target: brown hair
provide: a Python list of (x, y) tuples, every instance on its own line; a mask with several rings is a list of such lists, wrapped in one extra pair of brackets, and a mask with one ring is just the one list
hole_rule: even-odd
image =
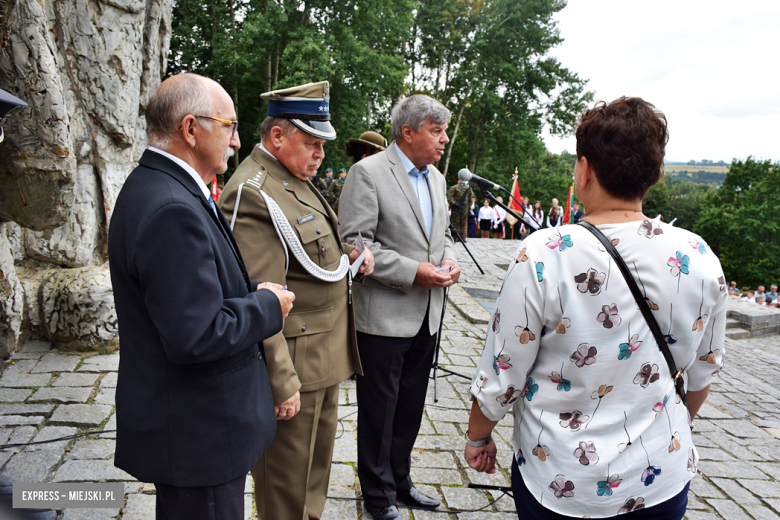
[(635, 97), (630, 98), (622, 97), (608, 104), (601, 101), (582, 115), (575, 133), (577, 140), (577, 158), (586, 157), (601, 185), (610, 195), (625, 200), (643, 198), (647, 191), (661, 178), (666, 144), (668, 140), (667, 122), (665, 116), (650, 103)]

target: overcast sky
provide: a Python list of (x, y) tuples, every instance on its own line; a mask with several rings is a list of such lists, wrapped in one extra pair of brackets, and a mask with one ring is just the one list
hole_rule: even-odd
[[(670, 139), (666, 151), (666, 161), (745, 159), (748, 155), (780, 162), (780, 0), (749, 0), (745, 2), (714, 0), (659, 0), (652, 2), (625, 0), (569, 0), (568, 5), (555, 16), (564, 42), (551, 52), (563, 65), (589, 81), (587, 90), (594, 92), (595, 100), (610, 101), (622, 95), (642, 97), (664, 112), (668, 120)], [(551, 137), (545, 131), (544, 140), (548, 149), (555, 153), (577, 150), (574, 137), (560, 139)]]

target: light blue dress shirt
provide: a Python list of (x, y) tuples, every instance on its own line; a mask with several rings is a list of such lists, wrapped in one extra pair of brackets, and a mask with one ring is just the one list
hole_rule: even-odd
[(418, 170), (414, 165), (402, 151), (395, 142), (394, 144), (395, 148), (408, 175), (413, 188), (417, 196), (426, 226), (427, 232), (427, 236), (430, 238), (432, 231), (432, 224), (433, 212), (431, 196), (427, 180), (429, 171), (426, 165), (422, 170)]

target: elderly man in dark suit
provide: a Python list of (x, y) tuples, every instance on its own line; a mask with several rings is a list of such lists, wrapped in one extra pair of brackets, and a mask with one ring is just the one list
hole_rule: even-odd
[(393, 520), (402, 518), (395, 505), (396, 498), (410, 506), (433, 509), (439, 506), (438, 501), (424, 495), (414, 488), (410, 476), (410, 455), (420, 426), (445, 289), (456, 282), (460, 274), (448, 225), (445, 177), (431, 164), (440, 159), (448, 139), (446, 134), (450, 113), (442, 104), (425, 95), (416, 95), (399, 101), (392, 111), (392, 131), (394, 142), (383, 151), (361, 160), (351, 168), (341, 195), (339, 214), (343, 242), (354, 243), (361, 232), (366, 247), (374, 253), (374, 271), (354, 287), (358, 347), (365, 376), (357, 378), (358, 414), (358, 472), (363, 497), (374, 519)]
[(274, 437), (276, 421), (261, 342), (282, 330), (283, 320), (291, 308), (294, 295), (275, 284), (251, 282), (227, 222), (214, 205), (205, 183), (226, 170), (227, 160), (240, 145), (232, 100), (217, 83), (194, 74), (183, 74), (164, 81), (149, 102), (146, 113), (150, 144), (119, 194), (109, 228), (109, 258), (121, 340), (121, 352), (116, 397), (117, 435), (115, 465), (142, 481), (155, 483), (157, 491), (157, 518), (169, 520), (214, 519), (243, 520), (245, 476)]

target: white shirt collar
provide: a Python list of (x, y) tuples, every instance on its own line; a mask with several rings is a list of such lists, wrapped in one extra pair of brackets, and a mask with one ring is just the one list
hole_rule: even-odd
[(162, 155), (167, 158), (173, 161), (184, 169), (196, 182), (206, 199), (210, 198), (210, 193), (207, 186), (195, 170), (186, 162), (180, 158), (161, 150), (151, 146), (148, 147), (149, 150)]
[(278, 162), (278, 159), (266, 149), (261, 141), (258, 145), (258, 147), (272, 158)]

